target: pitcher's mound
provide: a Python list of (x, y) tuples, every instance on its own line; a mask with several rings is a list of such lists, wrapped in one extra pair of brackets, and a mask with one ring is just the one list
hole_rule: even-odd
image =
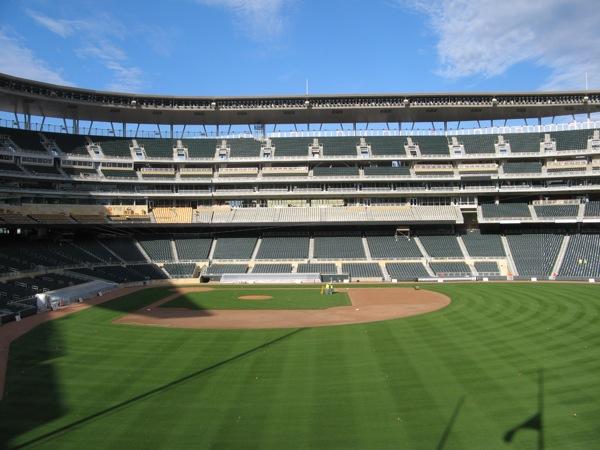
[(243, 300), (268, 300), (273, 298), (272, 296), (268, 295), (246, 295), (238, 297), (238, 299)]

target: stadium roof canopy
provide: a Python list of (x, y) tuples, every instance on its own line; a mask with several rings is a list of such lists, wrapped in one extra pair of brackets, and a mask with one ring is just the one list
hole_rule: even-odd
[(171, 96), (108, 92), (49, 84), (0, 74), (0, 110), (16, 114), (82, 120), (123, 123), (195, 125), (238, 124), (355, 123), (440, 122), (537, 118), (590, 113), (600, 111), (600, 91), (493, 93), (416, 93), (366, 94), (213, 97), (209, 96)]

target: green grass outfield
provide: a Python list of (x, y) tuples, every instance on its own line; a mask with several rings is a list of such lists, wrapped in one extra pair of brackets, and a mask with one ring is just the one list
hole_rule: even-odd
[[(333, 295), (321, 295), (320, 288), (289, 288), (261, 288), (231, 289), (221, 288), (210, 291), (186, 293), (175, 299), (161, 305), (166, 308), (183, 308), (199, 310), (222, 309), (322, 309), (338, 306), (351, 305), (348, 295), (344, 292), (337, 292)], [(267, 300), (240, 300), (239, 297), (246, 295), (265, 295), (273, 297)]]
[(191, 330), (111, 324), (115, 318), (166, 296), (162, 289), (136, 293), (40, 326), (11, 345), (6, 397), (0, 403), (0, 447), (17, 446), (40, 449), (155, 449), (255, 448), (268, 449), (302, 448), (345, 449), (537, 449), (537, 430), (518, 431), (510, 445), (502, 440), (507, 430), (537, 414), (539, 369), (544, 368), (543, 443), (545, 449), (597, 449), (600, 437), (600, 286), (581, 284), (474, 283), (422, 286), (452, 296), (451, 306), (426, 315), (383, 322), (310, 329), (261, 330)]

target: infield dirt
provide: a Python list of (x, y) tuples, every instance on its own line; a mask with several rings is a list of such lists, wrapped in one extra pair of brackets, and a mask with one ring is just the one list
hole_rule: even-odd
[(179, 328), (226, 329), (302, 328), (374, 322), (418, 315), (438, 310), (450, 304), (450, 299), (442, 294), (426, 290), (416, 290), (412, 288), (349, 288), (347, 292), (352, 304), (351, 306), (338, 306), (326, 309), (310, 310), (193, 310), (185, 308), (158, 308), (163, 304), (176, 298), (185, 293), (210, 290), (210, 288), (175, 288), (173, 293), (147, 307), (117, 319), (114, 323), (159, 326)]

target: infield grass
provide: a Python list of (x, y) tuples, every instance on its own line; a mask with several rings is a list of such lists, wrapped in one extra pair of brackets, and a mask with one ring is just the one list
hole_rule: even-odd
[[(168, 295), (166, 290), (145, 290), (40, 326), (11, 345), (6, 395), (0, 403), (0, 446), (51, 449), (149, 448), (190, 449), (276, 449), (299, 448), (340, 449), (538, 449), (538, 430), (518, 430), (510, 444), (503, 440), (507, 431), (538, 413), (538, 389), (543, 391), (542, 431), (544, 449), (598, 449), (600, 430), (600, 286), (571, 284), (479, 284), (423, 285), (452, 297), (449, 307), (426, 315), (375, 323), (306, 329), (262, 330), (190, 330), (112, 324), (114, 319)], [(538, 385), (539, 369), (544, 373), (543, 386)]]
[[(175, 299), (161, 305), (161, 307), (182, 308), (197, 310), (224, 309), (276, 309), (280, 310), (317, 309), (323, 309), (338, 306), (352, 305), (348, 296), (345, 292), (337, 292), (332, 295), (321, 295), (320, 288), (267, 288), (255, 289), (251, 288), (243, 289), (221, 289), (209, 291), (186, 293)], [(248, 295), (255, 296), (268, 296), (273, 298), (260, 300), (249, 300), (239, 299), (239, 297)]]

